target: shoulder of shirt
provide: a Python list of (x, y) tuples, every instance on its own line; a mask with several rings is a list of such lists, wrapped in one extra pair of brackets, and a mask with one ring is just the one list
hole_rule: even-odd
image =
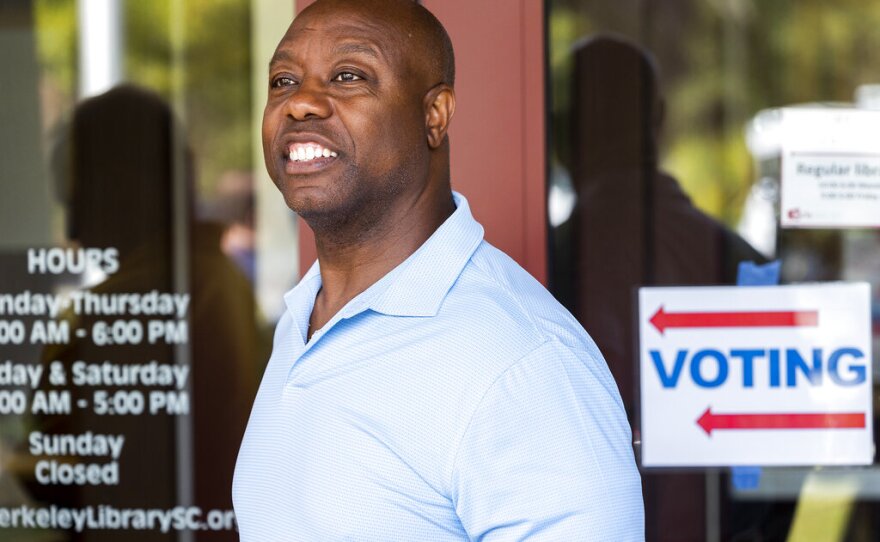
[(594, 342), (580, 324), (550, 293), (546, 288), (506, 254), (484, 240), (476, 249), (447, 295), (442, 312), (448, 303), (467, 303), (475, 313), (467, 324), (483, 327), (482, 341), (495, 344), (508, 355), (498, 361), (503, 365), (512, 364), (548, 342), (555, 342), (583, 359), (585, 354), (595, 360), (603, 360)]
[(467, 369), (469, 394), (459, 398), (460, 422), (451, 441), (455, 443), (449, 450), (447, 486), (451, 494), (459, 449), (474, 419), (483, 408), (498, 408), (485, 401), (499, 385), (509, 390), (512, 382), (521, 394), (533, 385), (540, 386), (541, 378), (522, 378), (523, 375), (546, 375), (550, 378), (569, 378), (572, 371), (578, 372), (613, 399), (622, 413), (623, 407), (612, 377), (597, 346), (580, 324), (541, 284), (507, 255), (484, 240), (465, 266), (440, 309), (439, 316), (449, 309), (455, 316), (462, 313), (462, 305), (480, 306), (479, 314), (467, 320), (468, 324), (478, 325), (478, 330), (459, 330), (456, 334), (467, 335), (479, 351), (469, 359)]

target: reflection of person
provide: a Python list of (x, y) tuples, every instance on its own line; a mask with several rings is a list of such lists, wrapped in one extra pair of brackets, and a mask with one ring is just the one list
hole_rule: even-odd
[[(184, 182), (191, 197), (191, 163), (169, 106), (157, 95), (137, 87), (121, 86), (77, 105), (66, 138), (57, 150), (57, 172), (64, 197), (70, 205), (68, 226), (71, 238), (86, 247), (113, 247), (119, 251), (119, 270), (89, 290), (94, 294), (176, 292), (174, 274), (183, 271), (186, 290), (191, 296), (187, 315), (190, 397), (192, 434), (181, 440), (176, 416), (165, 411), (157, 414), (99, 416), (78, 408), (69, 416), (49, 417), (43, 424), (54, 433), (85, 433), (125, 435), (125, 446), (120, 459), (120, 485), (59, 489), (56, 495), (46, 495), (47, 488), (41, 487), (37, 497), (74, 506), (106, 504), (131, 508), (170, 508), (191, 503), (180, 502), (178, 490), (183, 485), (193, 487), (193, 503), (206, 510), (231, 508), (228, 492), (238, 446), (245, 425), (249, 404), (256, 391), (256, 368), (264, 351), (255, 319), (255, 303), (248, 281), (220, 250), (220, 225), (191, 220), (192, 201), (186, 197), (185, 224), (174, 224), (174, 184)], [(102, 346), (87, 336), (46, 354), (49, 361), (101, 363), (107, 359), (117, 366), (148, 363), (173, 364), (179, 360), (177, 346), (160, 341), (152, 345), (146, 337), (139, 344)], [(131, 314), (113, 316), (79, 315), (73, 327), (89, 330), (95, 321), (140, 320), (144, 326), (148, 317)], [(176, 532), (128, 531), (125, 540), (177, 540)], [(85, 540), (119, 539), (119, 532), (95, 530), (79, 535)], [(196, 533), (196, 539), (236, 540), (236, 532)], [(185, 260), (175, 257), (174, 237), (187, 250)], [(79, 387), (74, 396), (91, 400), (92, 387)], [(136, 388), (144, 394), (169, 388), (143, 386)], [(180, 163), (184, 164), (181, 179), (174, 176)]]
[(255, 237), (253, 180), (250, 171), (231, 170), (224, 173), (217, 182), (216, 194), (201, 213), (206, 219), (213, 220), (225, 225), (221, 242), (223, 253), (233, 260), (253, 284), (255, 280)]
[[(580, 44), (574, 51), (575, 68), (572, 98), (570, 168), (577, 200), (571, 220), (557, 231), (557, 248), (572, 261), (556, 267), (555, 278), (565, 302), (604, 352), (630, 414), (636, 398), (636, 351), (635, 288), (646, 285), (685, 285), (734, 284), (739, 261), (748, 260), (759, 262), (764, 259), (737, 235), (695, 207), (674, 178), (658, 170), (657, 141), (664, 113), (655, 64), (648, 53), (621, 38), (600, 36)], [(646, 526), (649, 539), (700, 540), (704, 538), (704, 479), (699, 474), (645, 476)]]
[(278, 325), (273, 354), (263, 378), (240, 451), (234, 483), (234, 502), (242, 540), (639, 540), (643, 524), (639, 477), (632, 457), (631, 436), (613, 380), (592, 340), (542, 286), (505, 255), (485, 242), (463, 196), (450, 191), (448, 126), (454, 110), (454, 59), (448, 37), (434, 16), (411, 0), (330, 0), (313, 3), (292, 24), (272, 58), (268, 102), (264, 113), (263, 137), (266, 166), (289, 206), (306, 219), (315, 232), (319, 260), (285, 299), (288, 308)]

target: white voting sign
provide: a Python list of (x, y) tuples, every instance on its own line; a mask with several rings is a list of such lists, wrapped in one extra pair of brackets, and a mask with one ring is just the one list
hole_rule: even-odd
[(639, 294), (642, 465), (647, 466), (820, 465), (870, 464), (873, 460), (870, 293), (867, 283), (835, 283), (797, 286), (641, 288)]
[(845, 109), (786, 108), (782, 112), (781, 221), (782, 227), (815, 228), (880, 227), (880, 111)]

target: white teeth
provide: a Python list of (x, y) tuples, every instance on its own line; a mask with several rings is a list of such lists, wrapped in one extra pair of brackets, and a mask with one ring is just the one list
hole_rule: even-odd
[(338, 157), (337, 153), (326, 148), (310, 145), (305, 147), (301, 146), (289, 151), (289, 157), (291, 161), (304, 162), (313, 160), (319, 158)]

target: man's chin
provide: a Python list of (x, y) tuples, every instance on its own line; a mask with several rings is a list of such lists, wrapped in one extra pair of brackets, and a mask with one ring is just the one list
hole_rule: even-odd
[(305, 220), (310, 226), (314, 228), (327, 223), (344, 221), (347, 211), (344, 205), (340, 204), (340, 199), (320, 188), (301, 188), (291, 191), (282, 191), (286, 205), (299, 216)]
[(307, 221), (311, 218), (319, 218), (333, 213), (333, 206), (327, 201), (321, 198), (311, 197), (299, 195), (293, 195), (289, 196), (285, 193), (285, 202), (290, 209)]
[(346, 177), (338, 175), (317, 174), (309, 175), (288, 175), (282, 172), (277, 172), (273, 175), (270, 173), (275, 185), (283, 195), (286, 205), (292, 210), (304, 218), (311, 216), (322, 215), (340, 210), (339, 202), (345, 199), (344, 194), (340, 194), (340, 188), (346, 186)]
[(329, 209), (332, 205), (333, 195), (328, 193), (326, 187), (318, 185), (305, 185), (295, 180), (284, 179), (280, 182), (276, 180), (275, 184), (281, 193), (287, 206), (292, 210), (301, 216), (305, 216), (315, 212), (321, 213)]

